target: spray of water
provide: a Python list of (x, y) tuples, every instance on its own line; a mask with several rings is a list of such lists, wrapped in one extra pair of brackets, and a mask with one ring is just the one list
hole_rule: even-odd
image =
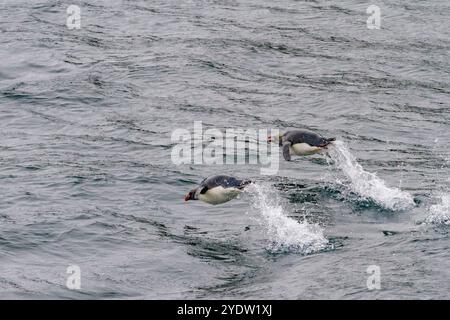
[(383, 180), (379, 178), (376, 174), (365, 171), (355, 158), (351, 153), (345, 143), (341, 141), (335, 141), (332, 146), (329, 147), (328, 153), (336, 167), (340, 169), (345, 175), (348, 178), (351, 191), (366, 199), (370, 199), (386, 209), (395, 210), (404, 210), (414, 206), (414, 199), (410, 194), (397, 188), (391, 188), (387, 186)]
[(267, 232), (271, 242), (267, 250), (274, 252), (287, 251), (295, 251), (304, 254), (308, 254), (322, 250), (327, 247), (328, 242), (323, 234), (323, 230), (320, 226), (306, 222), (299, 222), (287, 216), (279, 198), (276, 191), (273, 187), (267, 185), (253, 184), (246, 189), (252, 199), (252, 208), (263, 218), (259, 220)]
[(450, 194), (440, 193), (438, 199), (439, 199), (438, 203), (431, 206), (429, 210), (429, 214), (425, 220), (425, 223), (434, 224), (441, 224), (450, 225)]

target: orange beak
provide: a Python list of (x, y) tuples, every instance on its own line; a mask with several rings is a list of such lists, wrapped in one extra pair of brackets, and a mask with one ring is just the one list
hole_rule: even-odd
[(184, 199), (185, 202), (190, 200), (191, 198), (190, 193), (186, 194), (186, 195)]

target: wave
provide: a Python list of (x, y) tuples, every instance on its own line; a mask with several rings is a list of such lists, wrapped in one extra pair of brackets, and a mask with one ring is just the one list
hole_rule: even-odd
[(429, 209), (429, 213), (425, 220), (425, 223), (431, 224), (450, 225), (450, 194), (441, 193), (438, 197), (438, 203), (432, 205)]
[(334, 165), (342, 171), (348, 179), (350, 190), (367, 200), (371, 200), (383, 207), (392, 210), (404, 210), (412, 207), (415, 205), (413, 196), (408, 193), (397, 188), (392, 188), (385, 185), (387, 184), (374, 173), (367, 172), (357, 161), (343, 141), (336, 141), (329, 147), (328, 154), (333, 161)]
[(271, 242), (267, 249), (272, 252), (295, 251), (305, 254), (316, 252), (324, 249), (328, 246), (328, 241), (323, 234), (323, 230), (319, 225), (307, 223), (307, 221), (299, 222), (287, 216), (278, 196), (277, 195), (277, 190), (270, 186), (258, 184), (251, 184), (246, 189), (252, 198), (252, 207), (263, 219), (262, 224), (266, 230)]

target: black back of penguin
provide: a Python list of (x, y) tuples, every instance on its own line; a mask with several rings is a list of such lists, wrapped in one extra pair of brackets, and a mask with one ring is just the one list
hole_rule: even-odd
[(208, 189), (212, 189), (216, 187), (221, 186), (224, 188), (236, 188), (241, 189), (246, 185), (250, 183), (252, 183), (248, 180), (241, 180), (231, 176), (223, 175), (217, 175), (206, 178), (202, 181), (200, 185), (200, 189), (205, 187)]
[(292, 142), (292, 145), (299, 143), (306, 143), (312, 146), (319, 147), (323, 147), (329, 144), (335, 138), (327, 139), (314, 132), (307, 130), (293, 130), (285, 133), (280, 141), (280, 145), (281, 144), (286, 141)]

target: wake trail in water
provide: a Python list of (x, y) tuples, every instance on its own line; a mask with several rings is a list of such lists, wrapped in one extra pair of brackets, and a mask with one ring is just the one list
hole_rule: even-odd
[(429, 209), (429, 213), (426, 219), (425, 218), (425, 223), (433, 224), (437, 224), (450, 225), (450, 194), (441, 193), (438, 197), (438, 203), (432, 205)]
[(413, 197), (410, 194), (399, 189), (386, 186), (386, 183), (374, 173), (367, 172), (357, 161), (343, 141), (335, 141), (329, 148), (328, 153), (333, 161), (335, 166), (341, 170), (349, 180), (349, 188), (355, 193), (364, 198), (372, 200), (384, 208), (392, 210), (404, 210), (410, 208), (415, 205)]
[(286, 251), (297, 251), (303, 254), (307, 254), (319, 251), (326, 248), (328, 241), (323, 234), (323, 230), (320, 226), (306, 222), (299, 222), (287, 216), (275, 189), (269, 185), (251, 184), (246, 189), (252, 199), (252, 207), (263, 219), (261, 223), (266, 230), (271, 242), (269, 246), (268, 250), (273, 252)]

